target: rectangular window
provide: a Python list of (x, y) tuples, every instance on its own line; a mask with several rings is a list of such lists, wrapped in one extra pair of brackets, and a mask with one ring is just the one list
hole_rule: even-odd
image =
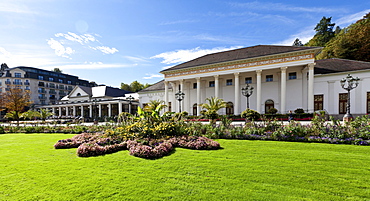
[(209, 83), (209, 87), (215, 87), (215, 81), (210, 81)]
[(323, 95), (314, 95), (314, 111), (321, 110), (323, 110)]
[(272, 82), (273, 80), (273, 75), (266, 75), (266, 82)]
[(39, 80), (44, 80), (44, 77), (40, 75), (38, 77)]
[(59, 83), (63, 83), (63, 80), (61, 79), (58, 80)]
[(64, 85), (59, 85), (59, 89), (64, 89)]
[(13, 75), (17, 78), (21, 78), (21, 73), (16, 73)]
[(50, 77), (49, 76), (49, 81), (53, 82), (54, 80), (54, 78)]
[(29, 86), (25, 86), (25, 90), (30, 90), (30, 87)]
[(67, 84), (71, 84), (73, 83), (69, 80), (68, 79)]
[(9, 80), (8, 78), (5, 82), (5, 84), (11, 84), (10, 78)]
[(55, 84), (53, 83), (49, 83), (49, 87), (51, 88), (55, 88)]
[(245, 84), (251, 84), (252, 82), (252, 77), (246, 77), (245, 80)]
[(340, 93), (339, 96), (339, 114), (344, 114), (346, 113), (346, 109), (348, 94), (346, 93)]
[(197, 89), (197, 83), (193, 83), (193, 89)]
[(226, 81), (226, 85), (229, 86), (233, 85), (233, 80), (231, 79), (227, 79)]
[(21, 85), (22, 83), (20, 79), (14, 79), (13, 84), (16, 85)]
[(292, 72), (288, 74), (289, 78), (289, 80), (296, 79), (297, 79), (297, 73), (296, 72)]
[(30, 84), (29, 80), (25, 80), (25, 84), (24, 82), (25, 85), (30, 85)]

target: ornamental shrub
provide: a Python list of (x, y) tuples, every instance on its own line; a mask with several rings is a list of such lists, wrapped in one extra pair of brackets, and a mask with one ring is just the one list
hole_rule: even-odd
[(4, 127), (0, 126), (0, 134), (5, 134), (5, 131)]
[(247, 109), (241, 113), (241, 117), (247, 119), (245, 120), (254, 121), (259, 119), (261, 115), (256, 111), (251, 109)]

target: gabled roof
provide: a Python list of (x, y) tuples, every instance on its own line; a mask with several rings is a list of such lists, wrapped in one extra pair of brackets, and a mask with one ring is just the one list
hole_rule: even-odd
[(244, 48), (221, 52), (206, 55), (187, 62), (183, 63), (162, 71), (160, 72), (162, 73), (170, 71), (205, 65), (213, 64), (223, 62), (238, 60), (251, 58), (271, 55), (291, 52), (298, 51), (313, 49), (318, 49), (318, 51), (323, 48), (319, 47), (293, 46), (288, 46), (266, 45), (258, 45), (256, 46), (248, 47)]
[(359, 61), (343, 59), (333, 58), (329, 59), (317, 60), (316, 63), (314, 70), (315, 70), (315, 74), (326, 74), (344, 72), (350, 71), (365, 70), (370, 70), (370, 62)]
[(113, 88), (113, 87), (106, 86), (105, 92), (105, 96), (116, 97), (123, 97), (126, 96), (124, 95), (128, 93), (132, 93), (132, 92), (117, 88)]
[[(141, 92), (156, 91), (164, 90), (165, 89), (164, 80), (162, 80), (158, 82), (138, 92), (139, 93)], [(168, 86), (168, 89), (172, 89), (172, 87), (170, 83)]]
[(92, 87), (81, 86), (79, 85), (77, 86), (80, 88), (90, 96), (92, 95)]

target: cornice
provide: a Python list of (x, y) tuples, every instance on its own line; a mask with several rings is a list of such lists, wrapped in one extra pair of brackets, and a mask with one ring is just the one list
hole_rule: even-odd
[(234, 69), (246, 68), (266, 65), (271, 64), (282, 63), (286, 62), (304, 60), (309, 59), (313, 59), (315, 55), (321, 48), (312, 49), (283, 53), (271, 55), (263, 56), (251, 58), (218, 63), (187, 68), (169, 71), (161, 72), (166, 77), (174, 77), (193, 74), (199, 74), (218, 71), (224, 71)]

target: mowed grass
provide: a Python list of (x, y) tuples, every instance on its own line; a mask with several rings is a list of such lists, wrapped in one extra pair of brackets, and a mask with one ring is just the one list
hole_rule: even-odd
[(169, 156), (155, 160), (148, 160), (130, 156), (127, 150), (104, 156), (85, 158), (76, 157), (76, 149), (55, 150), (52, 145), (58, 140), (69, 138), (74, 135), (52, 134), (7, 134), (0, 136), (0, 200), (347, 200), (370, 200), (370, 147), (361, 146), (262, 141), (230, 140), (218, 140), (223, 148), (219, 150), (204, 151), (190, 150), (178, 148)]

